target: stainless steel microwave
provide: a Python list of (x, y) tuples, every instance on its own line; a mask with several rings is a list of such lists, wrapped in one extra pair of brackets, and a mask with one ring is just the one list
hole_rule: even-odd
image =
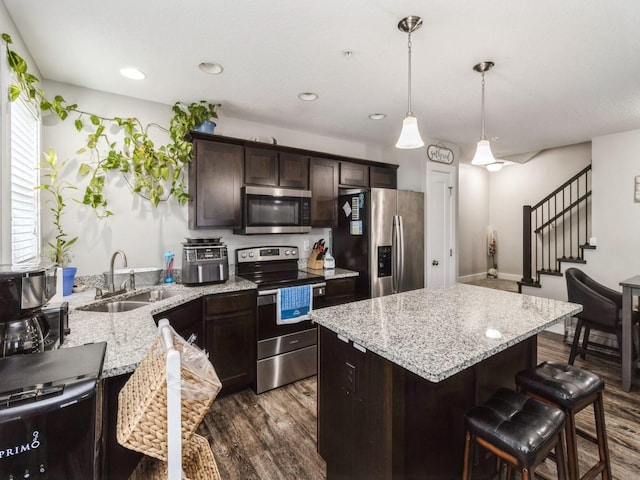
[(270, 187), (244, 186), (242, 190), (242, 228), (233, 231), (234, 233), (245, 234), (310, 233), (311, 229), (311, 191)]

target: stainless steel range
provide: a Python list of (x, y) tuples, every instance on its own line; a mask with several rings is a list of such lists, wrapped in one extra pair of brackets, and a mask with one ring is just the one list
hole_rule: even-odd
[(267, 246), (236, 250), (237, 275), (258, 284), (257, 315), (257, 349), (256, 392), (260, 393), (295, 381), (317, 373), (317, 328), (308, 318), (307, 313), (313, 309), (313, 304), (326, 294), (324, 276), (309, 273), (298, 269), (299, 252), (296, 246)]

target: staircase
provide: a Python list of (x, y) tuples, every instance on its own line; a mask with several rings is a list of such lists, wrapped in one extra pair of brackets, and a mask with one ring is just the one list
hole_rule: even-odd
[(585, 264), (584, 251), (597, 248), (589, 244), (591, 211), (591, 164), (564, 183), (534, 206), (523, 205), (523, 279), (518, 283), (520, 293), (523, 286), (540, 288), (542, 275), (562, 276), (561, 263)]

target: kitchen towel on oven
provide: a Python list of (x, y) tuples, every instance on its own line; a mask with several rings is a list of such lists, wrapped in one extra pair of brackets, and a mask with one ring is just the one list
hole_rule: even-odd
[(301, 321), (310, 319), (310, 313), (312, 310), (312, 285), (303, 285), (294, 287), (280, 288), (277, 292), (277, 303), (276, 308), (277, 312), (276, 323), (280, 325), (296, 323)]

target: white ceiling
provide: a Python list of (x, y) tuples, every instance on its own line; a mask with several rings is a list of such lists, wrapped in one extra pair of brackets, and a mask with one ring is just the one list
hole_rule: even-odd
[[(586, 141), (595, 136), (640, 128), (640, 3), (636, 0), (485, 0), (481, 1), (461, 0), (182, 0), (3, 0), (44, 78), (168, 104), (205, 99), (221, 103), (222, 122), (225, 115), (383, 146), (395, 144), (407, 106), (407, 35), (399, 31), (396, 23), (409, 14), (423, 17), (423, 27), (413, 34), (413, 109), (424, 137), (457, 143), (468, 160), (480, 135), (480, 75), (471, 69), (477, 62), (490, 60), (497, 64), (486, 76), (486, 130), (496, 157)], [(149, 76), (140, 83), (119, 76), (120, 67), (135, 65)], [(197, 65), (204, 61), (221, 63), (225, 70), (221, 76), (202, 74)], [(298, 92), (313, 91), (320, 96), (316, 102), (300, 102)], [(368, 120), (369, 113), (386, 112), (383, 121)], [(343, 50), (353, 50), (351, 58), (344, 58)]]

